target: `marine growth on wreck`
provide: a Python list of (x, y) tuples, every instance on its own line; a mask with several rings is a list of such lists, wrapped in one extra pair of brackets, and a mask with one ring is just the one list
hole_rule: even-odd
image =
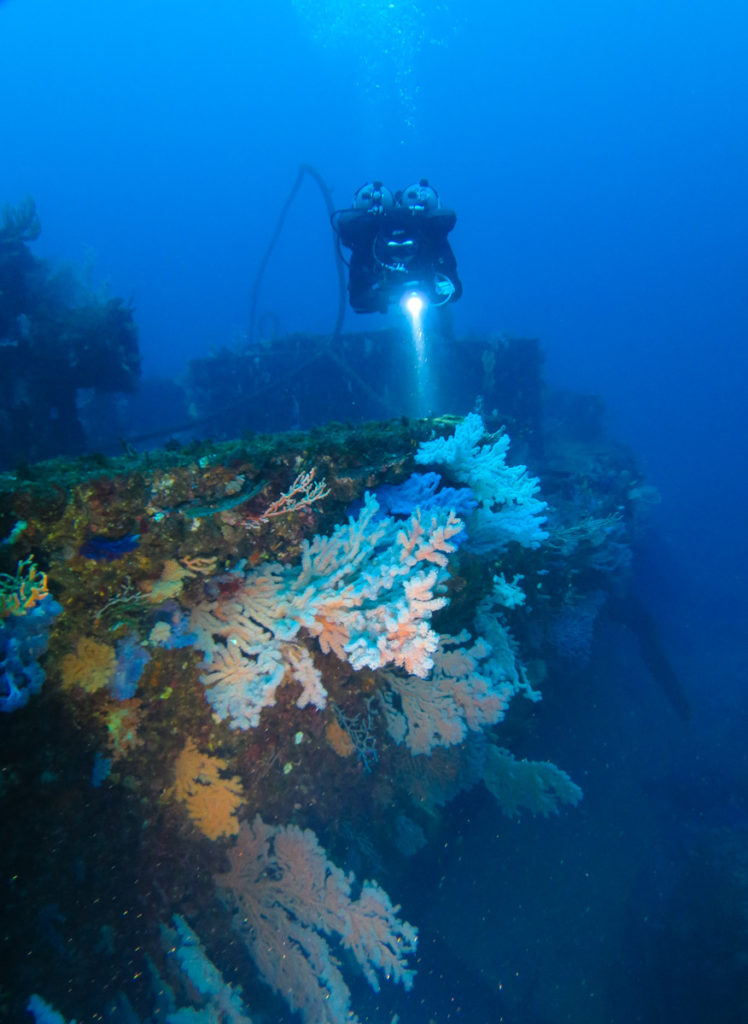
[(509, 824), (520, 815), (575, 814), (583, 791), (561, 764), (515, 756), (511, 746), (532, 724), (567, 659), (584, 662), (597, 616), (628, 571), (636, 518), (646, 493), (625, 449), (580, 441), (546, 451), (540, 467), (520, 463), (500, 418), (471, 413), (464, 417), (329, 426), (304, 433), (248, 435), (244, 440), (41, 465), (1, 479), (0, 692), (5, 836), (2, 856), (9, 922), (3, 952), (8, 971), (0, 997), (9, 1013), (19, 1013), (30, 997), (39, 1019), (189, 1021), (301, 1020), (313, 1024), (376, 1019), (408, 1020), (404, 991), (416, 999), (424, 955), (397, 880), (407, 861), (443, 841), (442, 810), (464, 790), (484, 786)]

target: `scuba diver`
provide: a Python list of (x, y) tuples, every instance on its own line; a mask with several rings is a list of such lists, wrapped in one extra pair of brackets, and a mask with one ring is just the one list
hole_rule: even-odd
[(351, 208), (333, 212), (331, 222), (339, 243), (351, 250), (348, 288), (350, 304), (356, 313), (386, 312), (391, 304), (404, 302), (409, 296), (416, 295), (429, 306), (442, 306), (461, 297), (462, 292), (455, 257), (446, 237), (457, 222), (455, 212), (440, 206), (438, 194), (425, 178), (394, 195), (380, 181), (369, 183), (356, 190)]

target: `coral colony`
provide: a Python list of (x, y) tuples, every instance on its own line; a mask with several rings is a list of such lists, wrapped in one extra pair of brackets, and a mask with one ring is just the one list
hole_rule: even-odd
[(42, 931), (35, 941), (66, 954), (14, 961), (36, 1024), (96, 1013), (96, 992), (70, 980), (73, 956), (78, 979), (109, 970), (108, 1000), (128, 1020), (243, 1023), (277, 997), (307, 1024), (356, 1022), (351, 983), (357, 972), (377, 991), (382, 980), (416, 988), (417, 930), (375, 878), (377, 844), (404, 858), (426, 844), (438, 810), (461, 790), (483, 783), (508, 818), (523, 812), (547, 815), (579, 802), (582, 790), (552, 762), (519, 760), (505, 747), (501, 729), (516, 703), (531, 709), (540, 699), (542, 653), (562, 643), (576, 609), (585, 609), (587, 632), (605, 598), (605, 546), (628, 541), (624, 520), (593, 538), (570, 502), (556, 504), (526, 467), (511, 463), (509, 436), (488, 434), (481, 416), (472, 413), (452, 426), (416, 421), (286, 435), (85, 465), (65, 480), (15, 481), (0, 496), (7, 551), (18, 567), (0, 577), (0, 706), (6, 746), (36, 750), (34, 766), (50, 807), (78, 806), (76, 825), (88, 846), (54, 851), (57, 877), (85, 879), (93, 894), (82, 930), (74, 930), (78, 910), (58, 885), (18, 874), (13, 901)]

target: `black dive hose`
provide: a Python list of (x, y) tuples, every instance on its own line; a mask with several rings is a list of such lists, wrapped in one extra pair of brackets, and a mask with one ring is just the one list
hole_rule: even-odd
[[(288, 376), (295, 376), (321, 357), (326, 355), (359, 384), (362, 390), (391, 416), (396, 415), (396, 411), (386, 399), (372, 388), (342, 357), (337, 349), (346, 309), (346, 292), (345, 261), (340, 250), (339, 236), (335, 230), (334, 216), (342, 211), (335, 209), (330, 190), (319, 171), (310, 164), (301, 164), (296, 180), (281, 210), (272, 236), (258, 268), (252, 287), (248, 336), (248, 347), (253, 344), (257, 320), (257, 304), (263, 276), (280, 235), (292, 203), (307, 174), (311, 176), (320, 188), (327, 207), (334, 234), (334, 253), (338, 282), (339, 299), (336, 319), (332, 334), (328, 342), (305, 360), (297, 362)], [(248, 400), (255, 401), (282, 385), (287, 384), (288, 377), (283, 381), (272, 381), (241, 401), (185, 423), (147, 433), (120, 439), (120, 443), (126, 450), (133, 444), (183, 432), (208, 424), (223, 417), (228, 413), (245, 408)]]
[[(336, 211), (330, 190), (319, 171), (310, 164), (301, 164), (299, 169), (296, 180), (280, 212), (275, 229), (261, 261), (252, 287), (248, 336), (248, 346), (252, 345), (254, 341), (257, 315), (257, 304), (262, 280), (274, 248), (282, 232), (286, 217), (307, 173), (313, 178), (321, 190), (331, 220)], [(339, 296), (337, 316), (331, 339), (333, 346), (341, 334), (346, 306), (346, 286), (344, 266), (336, 239), (334, 247), (334, 252), (338, 281)]]

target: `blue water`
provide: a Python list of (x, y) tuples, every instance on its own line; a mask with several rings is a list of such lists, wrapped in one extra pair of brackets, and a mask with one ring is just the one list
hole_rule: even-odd
[[(414, 894), (423, 930), (433, 937), (432, 1000), (424, 1003), (435, 1021), (696, 1021), (693, 999), (679, 1003), (691, 963), (715, 999), (717, 1021), (747, 1020), (745, 967), (713, 976), (730, 959), (701, 920), (718, 901), (693, 853), (723, 826), (745, 843), (748, 821), (744, 639), (748, 569), (745, 393), (748, 382), (748, 8), (737, 0), (651, 0), (401, 3), (397, 0), (129, 1), (6, 0), (0, 4), (0, 201), (34, 195), (44, 231), (33, 250), (44, 258), (90, 263), (93, 279), (134, 300), (145, 376), (180, 374), (188, 361), (247, 332), (251, 284), (283, 203), (303, 162), (316, 166), (343, 207), (366, 179), (380, 178), (398, 188), (426, 174), (459, 217), (452, 239), (465, 291), (454, 312), (456, 330), (540, 336), (550, 382), (604, 397), (611, 434), (631, 444), (662, 497), (639, 559), (639, 579), (695, 710), (686, 733), (642, 674), (625, 631), (612, 626), (604, 642), (616, 661), (593, 693), (576, 693), (558, 710), (558, 757), (586, 788), (585, 804), (559, 821), (521, 824), (498, 864), (491, 844), (514, 825), (487, 819), (474, 800), (450, 809), (450, 826), (459, 840), (423, 869), (440, 898)], [(282, 331), (330, 331), (338, 294), (326, 211), (316, 188), (303, 185), (264, 280), (261, 306), (278, 313)], [(685, 898), (687, 870), (703, 883), (703, 904)], [(380, 323), (348, 312), (347, 330)], [(619, 959), (621, 976), (611, 989), (609, 966)], [(748, 941), (738, 928), (731, 946)]]

